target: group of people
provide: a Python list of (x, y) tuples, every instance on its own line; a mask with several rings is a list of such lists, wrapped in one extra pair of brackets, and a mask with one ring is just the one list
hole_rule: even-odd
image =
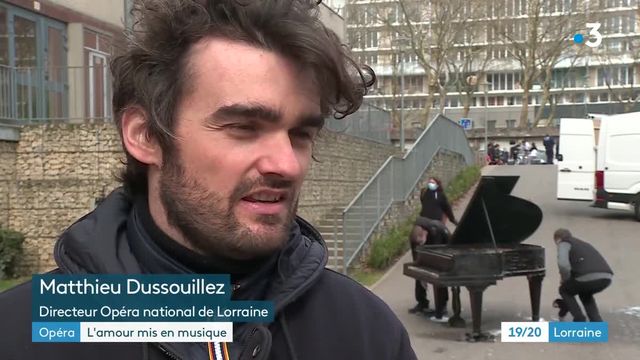
[[(538, 157), (540, 151), (535, 142), (530, 142), (524, 139), (519, 142), (511, 140), (509, 144), (509, 149), (502, 148), (499, 143), (489, 142), (487, 146), (487, 164), (492, 165), (519, 164), (527, 164)], [(556, 141), (550, 136), (547, 133), (543, 139), (543, 144), (546, 157), (546, 164), (553, 164), (554, 154), (554, 150), (557, 146)]]
[[(608, 287), (611, 283), (613, 276), (613, 271), (601, 253), (590, 244), (573, 236), (569, 230), (560, 227), (553, 235), (553, 239), (557, 247), (557, 263), (561, 278), (559, 290), (560, 298), (553, 301), (553, 306), (559, 309), (558, 319), (563, 321), (569, 312), (573, 317), (573, 321), (588, 321), (597, 322), (602, 321), (594, 296)], [(411, 253), (414, 261), (417, 257), (417, 247), (421, 245), (429, 245), (446, 244), (446, 238), (442, 236), (441, 228), (448, 219), (454, 224), (458, 224), (443, 188), (442, 183), (438, 178), (430, 177), (426, 188), (422, 189), (420, 196), (421, 208), (420, 214), (416, 220), (410, 236)], [(448, 298), (448, 288), (440, 286), (433, 286), (435, 308), (431, 310), (427, 294), (427, 284), (415, 279), (414, 295), (417, 304), (409, 309), (409, 313), (426, 315), (432, 320), (438, 322), (444, 322), (448, 320), (446, 310)], [(577, 301), (575, 296), (579, 296), (586, 313), (586, 317)]]
[[(410, 235), (410, 244), (412, 256), (415, 262), (417, 256), (416, 249), (419, 246), (425, 244), (433, 245), (440, 244), (445, 244), (447, 240), (445, 234), (438, 230), (444, 227), (448, 218), (453, 224), (457, 225), (458, 223), (453, 213), (452, 207), (445, 194), (442, 183), (438, 178), (432, 177), (428, 179), (427, 186), (420, 191), (421, 210)], [(433, 286), (435, 309), (433, 310), (429, 308), (430, 303), (427, 297), (427, 289), (425, 284), (418, 280), (415, 280), (414, 294), (417, 304), (413, 308), (409, 309), (409, 313), (423, 313), (429, 315), (432, 320), (440, 322), (448, 321), (447, 315), (448, 289), (445, 287), (437, 286)]]

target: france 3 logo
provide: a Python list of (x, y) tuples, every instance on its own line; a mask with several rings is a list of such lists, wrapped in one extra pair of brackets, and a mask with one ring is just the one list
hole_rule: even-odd
[(586, 23), (586, 28), (590, 30), (588, 35), (589, 35), (588, 41), (585, 42), (584, 36), (582, 34), (578, 33), (573, 36), (574, 43), (579, 44), (583, 43), (587, 46), (593, 48), (597, 47), (602, 43), (603, 37), (599, 31), (601, 24), (597, 22), (592, 23)]

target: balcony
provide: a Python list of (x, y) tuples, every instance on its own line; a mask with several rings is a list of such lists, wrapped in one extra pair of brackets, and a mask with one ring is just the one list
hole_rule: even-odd
[(111, 77), (107, 64), (98, 66), (84, 67), (65, 67), (23, 68), (0, 66), (0, 123), (20, 125), (45, 122), (58, 122), (83, 121), (87, 119), (104, 120), (111, 120)]

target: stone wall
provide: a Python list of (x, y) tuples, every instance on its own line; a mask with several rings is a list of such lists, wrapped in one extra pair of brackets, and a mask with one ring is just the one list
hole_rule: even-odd
[(319, 161), (313, 163), (302, 189), (298, 213), (313, 224), (320, 220), (322, 216), (332, 211), (336, 208), (344, 208), (356, 195), (394, 151), (393, 147), (366, 140), (332, 132), (324, 132), (316, 143), (315, 158)]
[[(94, 208), (96, 199), (107, 194), (118, 185), (113, 176), (122, 166), (123, 153), (117, 132), (112, 123), (84, 123), (29, 126), (22, 128), (20, 140), (17, 144), (0, 142), (0, 224), (25, 234), (24, 256), (19, 269), (21, 273), (43, 272), (55, 266), (52, 256), (53, 245), (61, 232), (77, 219)], [(393, 147), (334, 133), (325, 132), (316, 144), (315, 157), (320, 161), (313, 163), (305, 184), (299, 206), (299, 213), (313, 223), (331, 209), (346, 205), (382, 164), (394, 151)]]
[(9, 221), (9, 197), (11, 186), (15, 183), (16, 163), (16, 152), (17, 142), (13, 141), (6, 141), (0, 140), (0, 227), (8, 227)]
[(55, 266), (52, 255), (53, 245), (59, 234), (74, 221), (94, 208), (96, 199), (107, 193), (116, 186), (113, 174), (119, 168), (122, 157), (120, 141), (112, 124), (105, 123), (95, 124), (88, 123), (29, 126), (23, 127), (16, 152), (15, 178), (8, 201), (9, 205), (9, 228), (25, 234), (24, 253), (20, 266), (22, 273), (45, 271)]

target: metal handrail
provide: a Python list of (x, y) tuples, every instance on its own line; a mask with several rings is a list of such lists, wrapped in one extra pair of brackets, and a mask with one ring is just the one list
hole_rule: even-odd
[(378, 176), (380, 173), (395, 156), (396, 155), (391, 155), (383, 164), (372, 176), (370, 179), (356, 195), (354, 198), (347, 206), (343, 211), (343, 214), (349, 210), (362, 195), (364, 192)]
[(461, 154), (465, 158), (465, 162), (470, 165), (475, 164), (475, 157), (469, 145), (463, 127), (442, 115), (438, 114), (418, 138), (410, 150), (402, 157), (390, 156), (342, 212), (342, 222), (343, 268), (345, 272), (356, 257), (369, 240), (376, 229), (395, 201), (406, 201), (426, 171), (433, 158), (441, 149)]

